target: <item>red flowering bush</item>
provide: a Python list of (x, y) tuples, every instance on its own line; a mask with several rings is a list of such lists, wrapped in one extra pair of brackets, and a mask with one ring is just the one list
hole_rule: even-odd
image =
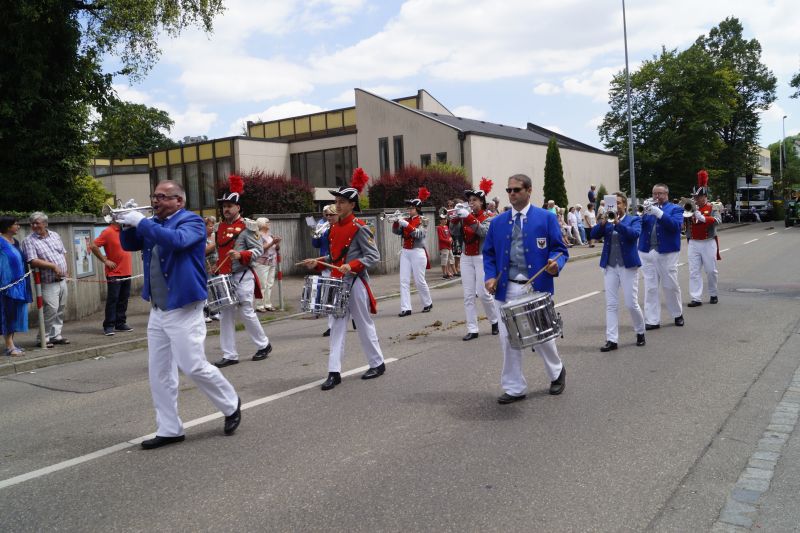
[[(244, 214), (248, 215), (266, 213), (271, 214), (309, 212), (314, 210), (314, 188), (299, 179), (290, 179), (282, 173), (267, 172), (257, 169), (249, 172), (241, 173), (244, 183), (244, 190), (240, 202)], [(218, 199), (228, 187), (228, 182), (226, 181), (218, 185)]]
[(379, 209), (401, 207), (405, 205), (404, 200), (416, 198), (420, 187), (426, 187), (430, 193), (430, 197), (424, 202), (422, 206), (444, 206), (449, 198), (463, 198), (464, 190), (472, 188), (462, 168), (445, 165), (434, 165), (423, 168), (411, 165), (401, 168), (397, 172), (384, 174), (370, 186), (368, 193), (370, 208)]

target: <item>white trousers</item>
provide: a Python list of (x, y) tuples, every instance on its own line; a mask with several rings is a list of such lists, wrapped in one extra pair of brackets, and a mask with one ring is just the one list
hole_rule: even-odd
[(702, 301), (703, 287), (702, 270), (705, 270), (706, 276), (708, 280), (708, 291), (710, 296), (718, 296), (717, 287), (718, 275), (716, 253), (717, 255), (717, 244), (714, 238), (703, 240), (689, 240), (688, 249), (689, 285), (689, 290), (690, 296), (693, 301)]
[(414, 248), (412, 249), (402, 249), (400, 257), (400, 297), (401, 311), (412, 310), (410, 295), (410, 279), (413, 273), (414, 282), (419, 294), (422, 305), (426, 307), (432, 304), (432, 300), (425, 276), (427, 260), (424, 248)]
[(268, 308), (273, 307), (271, 301), (271, 293), (274, 283), (277, 270), (277, 265), (264, 265), (256, 262), (253, 267), (258, 276), (262, 292), (262, 298), (254, 303), (255, 308), (264, 307)]
[(681, 291), (678, 281), (677, 264), (680, 252), (664, 253), (658, 253), (655, 249), (645, 253), (640, 251), (639, 255), (642, 263), (641, 271), (644, 279), (644, 317), (647, 324), (656, 325), (660, 324), (661, 307), (659, 289), (661, 287), (667, 309), (673, 319), (682, 315)]
[(66, 280), (62, 280), (57, 282), (42, 284), (43, 310), (45, 325), (46, 340), (52, 340), (61, 336), (64, 320), (64, 314), (68, 292)]
[[(502, 319), (499, 323), (499, 334), (501, 346), (503, 353), (503, 367), (501, 377), (501, 386), (506, 393), (515, 396), (527, 394), (527, 383), (522, 371), (522, 351), (511, 347), (508, 341), (508, 331)], [(556, 380), (560, 374), (563, 367), (554, 339), (537, 345), (533, 348), (541, 357), (544, 363), (545, 369), (551, 382)], [(510, 300), (518, 297), (526, 292), (522, 285), (509, 282), (506, 297)], [(499, 309), (506, 302), (495, 300), (496, 309), (499, 315)]]
[(466, 317), (467, 333), (479, 333), (476, 303), (476, 293), (482, 302), (485, 313), (492, 324), (498, 323), (498, 313), (495, 307), (493, 296), (486, 291), (484, 280), (483, 255), (469, 256), (462, 253), (461, 266), (461, 278), (463, 289)]
[[(331, 277), (331, 270), (326, 268), (320, 272), (320, 276), (324, 278), (328, 278)], [(328, 329), (331, 329), (333, 324), (334, 317), (332, 315), (328, 315), (327, 317)]]
[(608, 266), (605, 270), (604, 279), (606, 303), (606, 341), (618, 343), (619, 305), (619, 289), (622, 288), (625, 307), (629, 310), (635, 333), (640, 334), (645, 334), (645, 326), (643, 314), (638, 302), (638, 290), (639, 268), (626, 268), (622, 266)]
[(375, 325), (370, 314), (369, 301), (367, 291), (361, 279), (356, 279), (351, 290), (348, 302), (348, 311), (344, 317), (332, 319), (330, 342), (330, 348), (328, 368), (328, 372), (341, 372), (341, 362), (345, 348), (345, 339), (349, 320), (354, 320), (357, 326), (357, 332), (361, 346), (370, 367), (377, 367), (385, 361), (380, 347)]
[(179, 381), (178, 369), (188, 376), (219, 410), (228, 417), (237, 410), (238, 396), (232, 385), (217, 368), (208, 362), (205, 355), (204, 342), (206, 335), (206, 327), (203, 315), (203, 302), (199, 301), (177, 309), (166, 311), (153, 308), (150, 313), (147, 330), (149, 361), (149, 379), (157, 422), (157, 435), (167, 437), (184, 435), (183, 425), (178, 413), (177, 405)]
[(247, 270), (242, 278), (242, 272), (231, 274), (235, 286), (235, 290), (240, 302), (238, 305), (225, 307), (220, 312), (220, 343), (224, 359), (238, 360), (238, 354), (235, 341), (235, 326), (237, 312), (244, 325), (246, 331), (259, 350), (267, 347), (269, 341), (253, 308), (254, 292), (254, 280), (252, 272)]

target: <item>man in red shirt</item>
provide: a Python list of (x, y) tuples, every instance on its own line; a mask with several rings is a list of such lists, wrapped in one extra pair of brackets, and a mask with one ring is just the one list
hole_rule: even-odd
[[(126, 315), (131, 286), (132, 265), (130, 252), (123, 250), (120, 241), (120, 225), (116, 222), (112, 222), (94, 241), (90, 246), (91, 251), (104, 265), (108, 290), (107, 294), (103, 329), (106, 336), (114, 335), (115, 331), (124, 332), (129, 332), (133, 330), (126, 322)], [(100, 250), (100, 246), (105, 250), (105, 256)]]

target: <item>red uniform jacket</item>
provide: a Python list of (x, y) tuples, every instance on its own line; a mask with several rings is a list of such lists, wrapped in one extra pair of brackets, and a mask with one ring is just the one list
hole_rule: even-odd
[(474, 256), (482, 254), (481, 243), (483, 239), (476, 232), (477, 225), (479, 225), (491, 217), (486, 211), (480, 210), (477, 216), (470, 213), (466, 218), (462, 219), (462, 224), (464, 236), (464, 244), (465, 242), (464, 254), (468, 256)]
[[(337, 267), (343, 265), (347, 257), (351, 242), (365, 222), (351, 214), (331, 226), (329, 235), (331, 264)], [(359, 258), (355, 257), (346, 262), (354, 274), (358, 274), (365, 270), (365, 265), (361, 262)], [(371, 314), (377, 314), (377, 303), (366, 279), (361, 277), (367, 292), (370, 302), (370, 310)], [(332, 269), (331, 276), (335, 278), (342, 278), (343, 274), (337, 269)], [(320, 265), (317, 269), (321, 270), (326, 268)]]

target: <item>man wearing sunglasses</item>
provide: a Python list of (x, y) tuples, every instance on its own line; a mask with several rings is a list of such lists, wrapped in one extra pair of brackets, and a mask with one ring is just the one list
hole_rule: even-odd
[[(486, 290), (494, 295), (498, 313), (506, 301), (515, 299), (527, 292), (526, 282), (539, 270), (544, 269), (543, 273), (533, 281), (533, 290), (542, 292), (554, 293), (554, 280), (568, 260), (568, 249), (562, 242), (560, 226), (556, 216), (546, 210), (530, 205), (532, 183), (530, 178), (522, 173), (509, 177), (507, 190), (511, 209), (493, 218), (486, 236), (483, 248), (484, 276)], [(527, 383), (522, 371), (522, 351), (510, 346), (506, 324), (501, 319), (499, 336), (504, 357), (501, 385), (505, 392), (498, 399), (499, 404), (508, 404), (525, 399), (527, 392)], [(555, 339), (537, 345), (534, 350), (542, 356), (550, 381), (550, 394), (557, 395), (563, 392), (565, 385), (565, 370), (557, 350)]]

